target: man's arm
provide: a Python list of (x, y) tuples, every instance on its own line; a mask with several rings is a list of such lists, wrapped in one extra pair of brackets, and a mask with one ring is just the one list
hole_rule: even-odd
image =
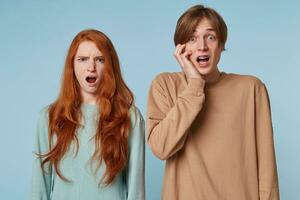
[(267, 91), (263, 83), (260, 83), (256, 89), (256, 122), (256, 129), (258, 164), (259, 191), (260, 196), (260, 200), (279, 200), (279, 192), (278, 179), (276, 165), (275, 153), (274, 146), (272, 125), (271, 118), (271, 113), (268, 95)]
[(173, 155), (183, 147), (189, 129), (192, 123), (201, 110), (205, 99), (204, 90), (205, 81), (200, 78), (188, 78), (188, 83), (185, 89), (178, 97), (173, 107), (168, 103), (168, 96), (170, 92), (166, 84), (166, 80), (162, 80), (164, 75), (159, 75), (152, 83), (149, 93), (147, 119), (147, 141), (153, 152), (159, 159), (167, 159)]

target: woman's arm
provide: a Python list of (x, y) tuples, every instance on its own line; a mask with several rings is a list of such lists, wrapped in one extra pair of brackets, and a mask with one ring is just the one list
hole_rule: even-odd
[(126, 172), (126, 179), (128, 195), (127, 196), (127, 200), (145, 200), (145, 141), (144, 137), (145, 133), (145, 124), (142, 116), (139, 110), (135, 107), (135, 108), (131, 109), (131, 120), (132, 130), (130, 134), (129, 141), (129, 157), (128, 164)]
[(48, 152), (49, 151), (48, 136), (48, 109), (44, 108), (39, 114), (38, 124), (37, 127), (35, 143), (34, 150), (34, 154), (32, 175), (31, 190), (31, 195), (30, 199), (33, 200), (50, 200), (51, 189), (52, 173), (52, 168), (47, 162), (44, 166), (44, 171), (41, 166), (42, 160), (38, 155), (44, 154)]

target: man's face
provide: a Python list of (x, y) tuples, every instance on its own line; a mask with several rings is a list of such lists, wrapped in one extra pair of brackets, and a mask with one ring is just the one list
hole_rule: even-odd
[(105, 63), (104, 57), (102, 53), (93, 42), (89, 41), (83, 41), (79, 46), (76, 54), (74, 60), (74, 69), (76, 78), (80, 86), (81, 90), (81, 94), (83, 98), (84, 102), (87, 99), (95, 99), (96, 97), (96, 92), (99, 86), (101, 79), (102, 72), (104, 68), (104, 61)]
[(216, 71), (223, 47), (221, 46), (217, 37), (216, 32), (211, 25), (210, 21), (205, 18), (200, 21), (195, 30), (193, 35), (186, 44), (186, 51), (191, 51), (192, 53), (190, 57), (190, 60), (201, 75), (209, 76)]

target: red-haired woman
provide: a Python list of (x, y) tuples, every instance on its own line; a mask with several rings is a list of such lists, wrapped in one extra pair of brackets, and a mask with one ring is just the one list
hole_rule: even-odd
[(41, 111), (38, 122), (35, 150), (36, 156), (33, 165), (33, 171), (31, 199), (36, 200), (46, 199), (57, 200), (105, 199), (110, 200), (144, 200), (144, 121), (141, 114), (133, 104), (133, 94), (126, 85), (122, 77), (117, 54), (110, 39), (104, 34), (96, 30), (84, 30), (76, 35), (70, 46), (66, 59), (60, 93), (56, 101)]

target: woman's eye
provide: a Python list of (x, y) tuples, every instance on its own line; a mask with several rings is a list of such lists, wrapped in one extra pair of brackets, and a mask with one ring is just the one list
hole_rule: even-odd
[(78, 61), (83, 62), (87, 60), (87, 58), (81, 57), (77, 59)]
[(96, 58), (96, 62), (97, 61), (101, 63), (104, 63), (104, 58)]

